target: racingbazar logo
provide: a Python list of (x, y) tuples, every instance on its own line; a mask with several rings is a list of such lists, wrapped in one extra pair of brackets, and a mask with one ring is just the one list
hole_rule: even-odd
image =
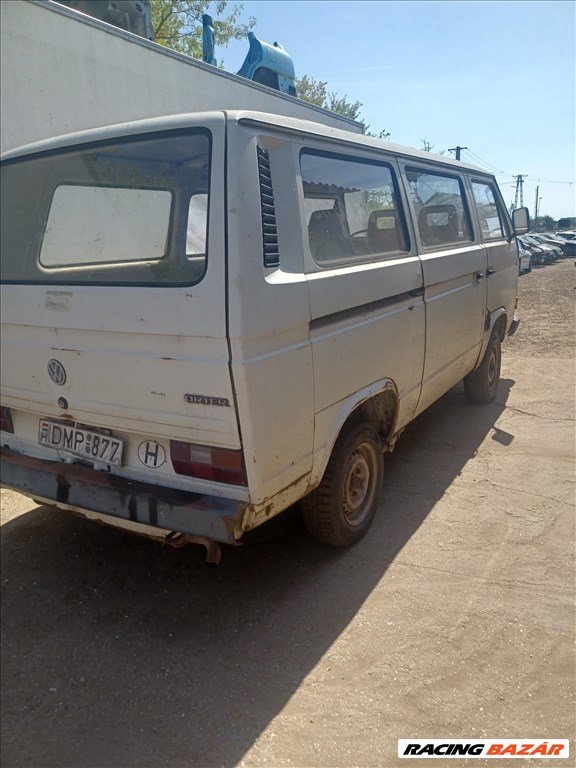
[(554, 758), (569, 758), (569, 741), (561, 739), (495, 739), (455, 740), (441, 739), (419, 740), (399, 739), (398, 744), (398, 757), (403, 758), (435, 758), (439, 759), (454, 758)]

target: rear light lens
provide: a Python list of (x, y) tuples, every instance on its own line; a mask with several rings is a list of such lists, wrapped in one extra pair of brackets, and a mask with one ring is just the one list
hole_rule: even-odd
[(176, 441), (170, 441), (170, 451), (171, 459), (175, 472), (180, 475), (184, 475), (224, 483), (236, 485), (246, 485), (246, 476), (243, 455), (242, 451), (238, 450), (222, 449)]
[(0, 430), (6, 432), (14, 434), (14, 430), (12, 418), (10, 410), (4, 406), (0, 406)]

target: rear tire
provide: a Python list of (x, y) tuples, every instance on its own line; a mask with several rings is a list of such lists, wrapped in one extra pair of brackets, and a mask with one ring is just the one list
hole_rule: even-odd
[(365, 535), (373, 520), (378, 505), (383, 476), (383, 448), (381, 440), (375, 429), (369, 423), (361, 423), (344, 430), (337, 440), (320, 485), (303, 500), (302, 506), (305, 525), (312, 536), (322, 542), (335, 546), (344, 547), (353, 545)]
[(464, 389), (466, 397), (470, 402), (483, 404), (491, 402), (496, 397), (500, 375), (501, 365), (501, 341), (498, 332), (494, 331), (489, 341), (485, 354), (479, 367), (464, 378)]

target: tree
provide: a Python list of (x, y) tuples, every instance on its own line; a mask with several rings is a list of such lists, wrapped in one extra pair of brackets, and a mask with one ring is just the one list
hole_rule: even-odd
[(532, 228), (536, 231), (553, 231), (556, 227), (556, 222), (550, 215), (546, 215), (537, 217), (532, 223)]
[[(363, 105), (358, 101), (352, 102), (348, 100), (347, 96), (339, 97), (335, 92), (328, 92), (328, 82), (317, 80), (307, 75), (302, 76), (304, 77), (296, 79), (296, 90), (299, 98), (310, 103), (341, 115), (348, 118), (361, 121), (360, 114), (360, 110)], [(382, 129), (377, 135), (369, 131), (369, 126), (365, 125), (365, 131), (366, 135), (386, 140), (390, 138), (390, 134), (386, 131)]]
[[(434, 147), (427, 138), (424, 138), (419, 141), (421, 141), (423, 146), (422, 147), (423, 151), (429, 152), (432, 153), (434, 149)], [(444, 151), (434, 153), (440, 155), (438, 156), (443, 156), (446, 150), (442, 150)]]
[(207, 0), (152, 0), (152, 17), (156, 42), (170, 48), (198, 59), (202, 59), (203, 36), (202, 17), (212, 7), (216, 47), (226, 45), (231, 39), (243, 39), (256, 23), (256, 18), (250, 17), (246, 23), (239, 20), (244, 8), (242, 4), (235, 4), (228, 8), (229, 4), (227, 0), (217, 0), (213, 4)]
[(348, 102), (347, 97), (339, 97), (334, 93), (330, 93), (328, 96), (327, 108), (336, 113), (354, 120), (358, 119), (360, 108), (362, 107), (362, 103), (358, 101), (354, 102)]
[(296, 78), (295, 84), (297, 93), (300, 98), (316, 106), (326, 108), (327, 92), (327, 82), (320, 81), (306, 75), (301, 78)]
[(558, 229), (563, 230), (576, 229), (576, 217), (563, 217), (558, 220), (557, 225)]
[(295, 82), (297, 94), (299, 98), (310, 103), (354, 120), (358, 119), (360, 110), (362, 103), (358, 101), (354, 102), (348, 101), (347, 96), (340, 97), (335, 93), (327, 91), (327, 82), (314, 79), (306, 74), (302, 78), (297, 78)]

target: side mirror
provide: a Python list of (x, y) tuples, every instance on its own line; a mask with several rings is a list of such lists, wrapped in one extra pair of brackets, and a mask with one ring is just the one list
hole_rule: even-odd
[(519, 235), (526, 234), (530, 229), (530, 219), (529, 212), (527, 207), (524, 207), (513, 210), (512, 215), (512, 222), (515, 235)]

